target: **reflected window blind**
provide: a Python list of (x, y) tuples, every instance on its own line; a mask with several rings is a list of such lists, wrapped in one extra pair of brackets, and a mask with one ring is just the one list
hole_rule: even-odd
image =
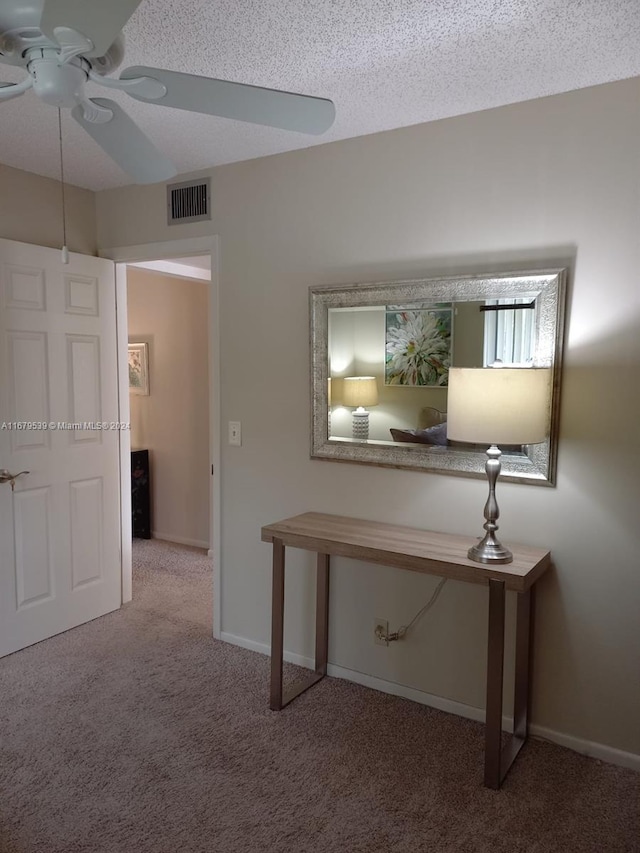
[[(508, 308), (504, 310), (486, 312), (484, 316), (484, 367), (489, 366), (496, 361), (512, 364), (525, 364), (532, 361), (536, 316), (536, 310), (526, 309)], [(486, 300), (486, 304), (495, 306), (517, 304), (530, 305), (531, 297), (511, 299), (496, 299)]]

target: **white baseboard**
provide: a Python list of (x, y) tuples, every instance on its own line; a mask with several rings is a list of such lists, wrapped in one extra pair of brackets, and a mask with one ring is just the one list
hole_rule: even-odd
[(631, 769), (640, 772), (640, 755), (628, 752), (603, 744), (579, 738), (541, 726), (533, 724), (529, 726), (531, 734), (542, 739), (547, 740), (587, 756), (612, 764)]
[[(480, 722), (485, 721), (485, 710), (444, 698), (360, 672), (332, 664), (328, 664), (327, 673), (330, 677), (342, 678), (385, 693), (402, 697), (430, 707)], [(555, 743), (584, 755), (616, 765), (640, 771), (640, 755), (623, 751), (607, 745), (589, 741), (531, 723), (529, 729), (531, 735)], [(270, 656), (270, 647), (266, 644), (260, 643), (223, 631), (220, 635), (221, 640), (265, 655)], [(285, 650), (283, 656), (285, 661), (313, 670), (315, 665), (312, 659)], [(507, 731), (513, 731), (513, 719), (505, 716), (503, 720), (503, 728)]]
[[(205, 549), (209, 550), (209, 542), (181, 537), (173, 534), (168, 534), (153, 530), (152, 533), (152, 538), (169, 542)], [(210, 557), (211, 553), (212, 552), (208, 551)]]

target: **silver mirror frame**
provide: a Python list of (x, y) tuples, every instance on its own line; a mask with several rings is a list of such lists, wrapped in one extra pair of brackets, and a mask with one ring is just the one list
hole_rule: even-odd
[(387, 282), (310, 287), (311, 399), (311, 458), (423, 471), (449, 475), (485, 478), (486, 453), (442, 447), (340, 438), (331, 438), (328, 434), (328, 321), (330, 308), (363, 307), (428, 301), (439, 302), (464, 302), (507, 297), (531, 297), (537, 300), (538, 314), (534, 352), (534, 365), (553, 368), (550, 437), (543, 443), (524, 447), (524, 454), (502, 453), (501, 480), (544, 485), (555, 485), (558, 433), (560, 387), (567, 269), (557, 269)]

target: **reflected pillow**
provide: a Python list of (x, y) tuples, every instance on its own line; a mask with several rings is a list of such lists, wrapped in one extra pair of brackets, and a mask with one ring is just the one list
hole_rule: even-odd
[(447, 446), (447, 436), (446, 434), (447, 426), (446, 422), (420, 430), (413, 430), (389, 429), (394, 441), (409, 443), (420, 443), (438, 446)]

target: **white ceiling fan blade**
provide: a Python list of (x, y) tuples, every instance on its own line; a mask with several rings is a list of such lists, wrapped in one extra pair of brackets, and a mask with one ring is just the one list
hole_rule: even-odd
[(79, 103), (72, 111), (72, 116), (89, 134), (106, 153), (137, 183), (144, 184), (165, 181), (175, 176), (176, 169), (168, 158), (160, 152), (117, 103), (108, 99), (95, 98), (89, 100), (99, 108), (110, 110), (113, 114), (112, 118), (105, 122), (88, 121), (85, 117), (85, 108)]
[(40, 26), (43, 33), (52, 40), (56, 40), (55, 29), (61, 27), (68, 28), (77, 31), (91, 40), (94, 48), (85, 55), (92, 56), (101, 56), (105, 54), (124, 26), (143, 0), (45, 0)]
[(18, 84), (0, 82), (0, 101), (6, 101), (19, 96), (32, 87), (33, 81), (31, 77), (28, 77)]
[(151, 98), (132, 91), (128, 93), (138, 100), (180, 109), (311, 134), (321, 134), (331, 126), (335, 117), (335, 108), (331, 100), (238, 83), (148, 67), (130, 67), (123, 71), (119, 78), (151, 77), (165, 85), (167, 93), (161, 98)]

